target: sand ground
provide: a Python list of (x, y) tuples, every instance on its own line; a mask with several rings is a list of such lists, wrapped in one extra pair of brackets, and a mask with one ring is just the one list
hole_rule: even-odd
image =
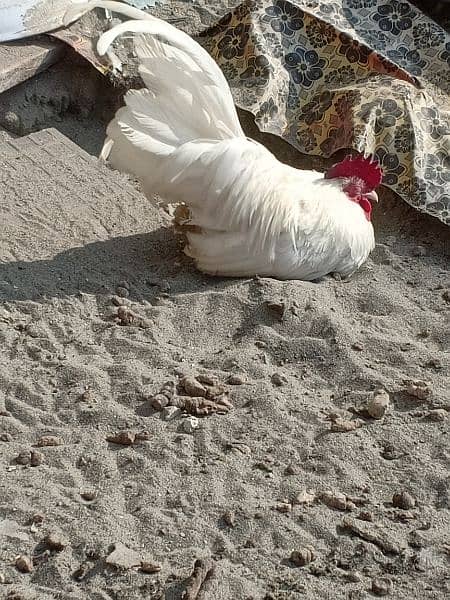
[[(211, 558), (215, 566), (198, 599), (211, 600), (363, 599), (382, 594), (385, 585), (391, 599), (443, 599), (450, 595), (449, 560), (450, 549), (448, 319), (449, 296), (448, 229), (384, 192), (375, 213), (377, 247), (369, 261), (348, 283), (329, 278), (319, 283), (281, 282), (269, 279), (213, 279), (199, 274), (181, 252), (182, 243), (171, 231), (167, 217), (149, 204), (125, 178), (98, 168), (69, 145), (50, 145), (48, 177), (34, 167), (26, 141), (19, 151), (1, 159), (0, 314), (0, 597), (18, 600), (180, 599), (196, 558)], [(106, 117), (114, 103), (74, 111), (77, 72), (59, 95), (70, 100), (49, 106), (43, 90), (58, 82), (58, 66), (2, 98), (2, 121), (21, 135), (43, 127), (56, 127), (92, 154), (101, 146)], [(183, 415), (166, 422), (149, 401), (168, 380), (176, 385), (184, 375), (204, 375), (224, 385), (234, 409), (200, 419), (198, 430), (188, 433)], [(268, 135), (258, 137), (284, 159), (300, 166), (324, 167), (325, 161), (299, 156), (292, 148)], [(375, 390), (382, 388), (390, 395), (390, 406), (382, 419), (372, 419), (364, 412)], [(106, 441), (120, 430), (149, 433), (127, 447)], [(408, 380), (427, 382), (423, 400), (407, 392)], [(129, 324), (116, 318), (120, 301), (136, 316)], [(139, 568), (141, 559), (158, 563), (162, 570), (149, 575)], [(20, 555), (34, 558), (32, 573), (21, 573), (28, 565), (15, 559)], [(299, 567), (290, 560), (293, 550), (311, 562)], [(43, 436), (54, 436), (59, 445), (36, 447)], [(114, 556), (107, 563), (115, 543), (129, 548)], [(258, 136), (248, 116), (242, 116), (250, 135)]]

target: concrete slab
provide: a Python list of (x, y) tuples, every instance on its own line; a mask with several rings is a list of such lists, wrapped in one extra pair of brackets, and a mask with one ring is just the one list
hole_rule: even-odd
[[(115, 250), (104, 241), (131, 236), (128, 242), (118, 243), (120, 259), (115, 255), (118, 262), (124, 261), (128, 268), (136, 255), (145, 252), (140, 235), (157, 230), (162, 221), (160, 213), (146, 198), (133, 187), (128, 177), (105, 166), (55, 129), (47, 129), (22, 137), (4, 141), (0, 139), (0, 222), (4, 224), (0, 233), (0, 263), (9, 262), (12, 270), (17, 261), (34, 261), (51, 257), (74, 248), (99, 247), (99, 252), (74, 251), (73, 269), (77, 261), (88, 260), (85, 255), (97, 257), (96, 267), (100, 272)], [(154, 243), (159, 247), (159, 238)], [(162, 244), (161, 248), (167, 248), (167, 244)], [(134, 249), (137, 243), (140, 249)]]
[(13, 42), (0, 44), (0, 93), (5, 91), (30, 78), (56, 62), (64, 53), (66, 49), (64, 44), (54, 41), (43, 39), (37, 40), (23, 40), (19, 42)]

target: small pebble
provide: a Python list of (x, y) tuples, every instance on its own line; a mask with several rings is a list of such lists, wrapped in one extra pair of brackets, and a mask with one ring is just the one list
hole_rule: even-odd
[(408, 394), (421, 400), (425, 400), (429, 398), (431, 394), (431, 389), (428, 383), (424, 381), (420, 380), (413, 380), (409, 381), (405, 381), (406, 389)]
[(149, 397), (148, 399), (152, 408), (157, 410), (161, 410), (169, 404), (172, 400), (175, 393), (175, 383), (172, 381), (167, 381), (162, 387), (157, 394)]
[(348, 504), (349, 504), (345, 495), (339, 492), (326, 491), (320, 494), (320, 500), (329, 507), (344, 511), (349, 509)]
[(370, 416), (375, 419), (381, 419), (386, 413), (389, 408), (390, 402), (390, 398), (388, 393), (384, 390), (380, 389), (380, 390), (375, 391), (367, 406), (367, 411)]
[(392, 502), (393, 506), (404, 510), (408, 510), (415, 507), (416, 502), (412, 495), (405, 491), (401, 491), (393, 495)]
[(230, 527), (234, 527), (235, 525), (236, 518), (235, 517), (235, 513), (232, 511), (228, 511), (226, 512), (225, 512), (222, 518), (226, 525)]
[(152, 328), (153, 324), (154, 323), (150, 320), (144, 317), (140, 317), (137, 322), (137, 326), (142, 329), (148, 329)]
[(40, 525), (44, 522), (45, 518), (45, 516), (41, 513), (35, 513), (32, 517), (31, 519), (32, 523), (37, 524), (35, 525)]
[(314, 561), (316, 557), (314, 547), (308, 546), (292, 551), (290, 557), (290, 561), (295, 565), (301, 567), (305, 566)]
[(373, 593), (378, 596), (385, 596), (389, 595), (392, 591), (393, 585), (391, 580), (387, 578), (376, 578), (372, 580), (372, 586), (371, 588)]
[(445, 421), (448, 417), (448, 412), (444, 409), (434, 409), (429, 411), (427, 415), (430, 420), (437, 422), (441, 422)]
[(342, 433), (346, 433), (351, 432), (362, 426), (362, 421), (358, 420), (350, 420), (344, 419), (340, 417), (336, 417), (332, 422), (330, 428), (331, 432)]
[(404, 452), (397, 448), (396, 447), (395, 445), (390, 443), (386, 443), (383, 448), (381, 455), (385, 460), (396, 460), (405, 456), (405, 452)]
[(395, 520), (405, 523), (416, 518), (416, 516), (413, 512), (405, 510), (399, 509), (398, 510), (394, 510), (391, 514), (387, 514), (390, 519), (391, 517)]
[(199, 421), (197, 417), (191, 416), (184, 419), (182, 424), (183, 430), (187, 433), (193, 433), (199, 426)]
[(133, 431), (125, 430), (109, 436), (105, 439), (110, 442), (120, 445), (129, 446), (135, 443), (136, 439), (136, 435)]
[(86, 501), (90, 502), (96, 499), (96, 493), (93, 491), (83, 491), (85, 492), (81, 492), (80, 496)]
[(92, 391), (88, 386), (80, 395), (79, 400), (80, 402), (84, 402), (91, 403), (95, 401), (95, 399)]
[(274, 373), (271, 378), (271, 382), (276, 386), (280, 387), (286, 385), (288, 382), (287, 378), (283, 375), (279, 373)]
[(19, 454), (15, 459), (15, 463), (22, 465), (26, 465), (30, 464), (31, 455), (31, 451), (23, 451), (19, 453)]
[(364, 521), (369, 522), (373, 522), (373, 514), (369, 511), (362, 511), (358, 514), (357, 518)]
[(85, 562), (80, 564), (78, 568), (74, 571), (72, 575), (75, 580), (79, 581), (83, 580), (90, 568), (88, 563)]
[(242, 377), (238, 375), (231, 375), (227, 378), (226, 383), (228, 384), (237, 386), (242, 385), (245, 383), (245, 379)]
[(54, 446), (58, 446), (63, 444), (63, 443), (62, 439), (56, 436), (50, 435), (46, 436), (43, 436), (39, 439), (35, 445), (35, 446), (39, 447)]
[[(367, 504), (369, 500), (366, 496), (357, 496), (351, 495), (353, 496), (346, 495), (347, 501), (351, 502), (357, 506), (362, 506)], [(370, 493), (370, 491), (368, 492), (364, 491), (363, 493)]]
[(351, 346), (352, 349), (356, 351), (363, 351), (364, 349), (364, 347), (359, 343), (353, 343)]
[(159, 572), (162, 568), (160, 564), (152, 561), (146, 560), (142, 560), (140, 566), (140, 570), (144, 573), (151, 574)]
[(284, 475), (290, 476), (295, 475), (297, 475), (299, 472), (298, 468), (295, 466), (291, 464), (287, 466), (286, 467), (284, 471)]
[(135, 315), (128, 307), (124, 306), (119, 306), (117, 310), (117, 318), (120, 325), (129, 325), (133, 323), (135, 319)]
[(23, 573), (31, 573), (33, 570), (33, 565), (32, 561), (30, 557), (25, 555), (21, 555), (17, 557), (15, 561), (15, 565), (18, 570)]
[(205, 388), (195, 377), (191, 376), (184, 376), (180, 381), (180, 383), (187, 395), (193, 397), (206, 397), (206, 393), (207, 393)]
[(162, 419), (166, 421), (170, 421), (175, 419), (179, 417), (180, 416), (182, 412), (180, 408), (175, 406), (170, 405), (163, 408), (161, 415)]
[(408, 543), (412, 548), (421, 549), (428, 545), (425, 538), (421, 532), (416, 530), (409, 532), (408, 541)]
[(92, 545), (88, 545), (85, 550), (85, 555), (87, 560), (96, 561), (100, 560), (100, 559), (103, 555), (103, 551), (101, 546), (100, 543), (93, 543)]
[(305, 490), (297, 494), (293, 500), (293, 504), (303, 505), (306, 504), (310, 504), (315, 501), (316, 496), (314, 492), (313, 491), (309, 492)]
[(149, 399), (150, 405), (156, 410), (161, 410), (166, 407), (168, 406), (170, 399), (165, 395), (161, 393), (159, 393)]
[(68, 544), (68, 542), (66, 539), (56, 532), (51, 532), (45, 537), (44, 542), (49, 549), (58, 552), (62, 551)]
[(424, 366), (430, 368), (437, 370), (441, 370), (443, 368), (442, 361), (438, 358), (432, 358), (426, 362)]
[(127, 299), (116, 295), (111, 297), (111, 302), (116, 306), (122, 306), (127, 304), (128, 303)]
[(279, 320), (282, 320), (286, 311), (286, 307), (285, 303), (281, 302), (266, 301), (266, 306), (269, 310), (271, 312), (279, 318)]
[(354, 583), (358, 583), (362, 581), (364, 579), (363, 578), (362, 574), (358, 571), (351, 571), (347, 573), (346, 576), (348, 580)]
[(40, 452), (36, 450), (33, 449), (30, 454), (30, 464), (33, 468), (34, 467), (38, 466), (44, 463), (45, 459), (44, 455)]
[(319, 564), (315, 565), (311, 565), (309, 570), (311, 574), (317, 577), (322, 577), (326, 575), (329, 571), (329, 567), (324, 564)]
[(129, 289), (126, 288), (121, 286), (118, 286), (116, 289), (116, 293), (118, 297), (124, 298), (128, 298), (130, 294)]
[(1, 433), (0, 436), (0, 441), (5, 442), (9, 442), (13, 441), (13, 437), (11, 434), (7, 433)]
[(114, 545), (114, 550), (107, 556), (106, 560), (106, 564), (113, 566), (119, 569), (129, 569), (135, 567), (141, 566), (141, 559), (138, 553), (124, 545), (124, 544), (120, 542), (116, 542)]
[(292, 511), (292, 504), (288, 502), (279, 502), (275, 507), (276, 510), (281, 513), (288, 513)]
[(138, 441), (144, 442), (145, 441), (149, 441), (151, 438), (151, 434), (149, 431), (145, 430), (138, 432), (135, 433), (135, 440)]
[(218, 382), (216, 378), (212, 376), (205, 374), (198, 374), (196, 378), (200, 383), (209, 386), (216, 386)]
[(254, 468), (268, 473), (272, 473), (273, 472), (273, 468), (272, 464), (266, 462), (260, 461), (258, 462), (256, 462), (253, 466)]

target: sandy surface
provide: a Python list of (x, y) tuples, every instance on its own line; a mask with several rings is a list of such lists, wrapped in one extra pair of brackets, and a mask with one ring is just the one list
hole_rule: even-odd
[[(442, 599), (450, 595), (449, 558), (450, 551), (448, 345), (449, 280), (445, 245), (449, 230), (385, 193), (374, 216), (378, 245), (370, 260), (348, 284), (330, 278), (318, 283), (212, 279), (199, 274), (183, 255), (166, 219), (119, 176), (98, 168), (69, 144), (50, 144), (47, 174), (36, 167), (38, 150), (26, 142), (1, 161), (0, 312), (0, 545), (0, 598), (85, 600), (180, 599), (196, 558), (212, 558), (215, 567), (198, 600), (361, 599), (375, 597), (371, 586), (388, 585), (391, 599)], [(168, 380), (176, 385), (185, 374), (209, 376), (225, 386), (234, 407), (229, 413), (204, 417), (195, 431), (187, 434), (183, 415), (165, 422), (149, 401)], [(383, 419), (371, 419), (364, 410), (378, 388), (386, 389), (391, 401)], [(268, 135), (261, 138), (284, 158), (306, 167), (312, 161)], [(106, 438), (122, 430), (149, 434), (128, 447), (108, 442)], [(117, 294), (127, 295), (125, 302), (136, 317), (128, 326), (117, 321)], [(430, 394), (422, 400), (407, 393), (405, 380), (425, 380)], [(127, 546), (124, 569), (106, 563), (115, 543)], [(15, 565), (19, 554), (35, 558), (32, 573), (21, 573)], [(393, 507), (393, 495), (405, 491), (412, 496), (410, 508)], [(161, 571), (149, 575), (138, 568), (141, 559), (159, 563)], [(298, 567), (290, 559), (293, 550), (314, 561)], [(60, 445), (36, 447), (42, 436), (57, 436)], [(356, 422), (357, 428), (342, 433), (346, 421)], [(101, 144), (101, 126), (92, 146)], [(16, 463), (33, 459), (37, 466)]]

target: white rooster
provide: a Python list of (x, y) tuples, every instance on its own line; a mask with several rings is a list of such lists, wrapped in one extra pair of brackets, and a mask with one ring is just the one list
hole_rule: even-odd
[(334, 271), (347, 277), (360, 267), (374, 247), (374, 233), (371, 221), (371, 201), (378, 199), (374, 189), (381, 183), (381, 170), (376, 162), (362, 156), (346, 158), (324, 174), (313, 171), (298, 170), (280, 162), (262, 145), (246, 137), (240, 125), (229, 87), (218, 65), (192, 38), (163, 21), (120, 4), (95, 0), (80, 6), (82, 12), (94, 7), (105, 7), (139, 19), (117, 25), (100, 37), (97, 47), (99, 54), (112, 53), (111, 46), (117, 37), (127, 32), (135, 34), (135, 51), (139, 61), (139, 71), (147, 89), (129, 91), (125, 97), (126, 105), (118, 111), (107, 129), (107, 137), (102, 154), (116, 168), (137, 176), (150, 199), (156, 192), (169, 204), (185, 205), (189, 217), (186, 232), (188, 242), (185, 252), (194, 259), (198, 268), (205, 273), (224, 276), (270, 276), (282, 279), (314, 280)]

